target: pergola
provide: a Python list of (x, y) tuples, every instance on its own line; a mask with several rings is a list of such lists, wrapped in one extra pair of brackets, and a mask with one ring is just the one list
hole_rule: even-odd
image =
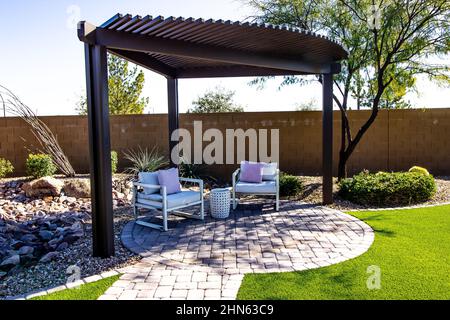
[(93, 237), (93, 256), (106, 257), (114, 255), (114, 238), (113, 223), (108, 96), (107, 51), (166, 77), (168, 92), (168, 111), (169, 145), (171, 151), (177, 142), (170, 140), (172, 132), (179, 127), (178, 92), (178, 79), (183, 78), (295, 75), (321, 74), (323, 90), (323, 202), (327, 204), (333, 202), (332, 191), (333, 89), (333, 75), (340, 72), (339, 61), (346, 58), (348, 53), (340, 44), (326, 37), (296, 28), (266, 24), (170, 17), (168, 18), (147, 16), (143, 17), (117, 14), (98, 27), (83, 21), (78, 24), (78, 37), (85, 45), (86, 74), (92, 203)]

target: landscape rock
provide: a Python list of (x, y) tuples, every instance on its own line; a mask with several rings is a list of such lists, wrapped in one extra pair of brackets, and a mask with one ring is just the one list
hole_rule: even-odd
[(21, 247), (18, 251), (19, 255), (28, 255), (33, 253), (34, 252), (34, 248), (30, 246), (25, 246)]
[(76, 198), (90, 198), (91, 194), (91, 192), (90, 183), (88, 179), (72, 179), (64, 181), (64, 185), (63, 190), (66, 196)]
[[(47, 281), (49, 277), (45, 271), (48, 265), (64, 263), (66, 256), (76, 254), (82, 248), (84, 257), (91, 247), (87, 248), (85, 244), (91, 241), (92, 228), (91, 223), (91, 204), (89, 198), (81, 198), (72, 195), (65, 193), (64, 187), (60, 189), (64, 182), (72, 179), (55, 179), (48, 177), (29, 182), (0, 181), (0, 297), (7, 290), (8, 292), (17, 290), (5, 284), (16, 276), (18, 287), (32, 285), (33, 281), (24, 280), (21, 276), (25, 270)], [(117, 180), (117, 184), (113, 184), (114, 208), (131, 204), (124, 196), (127, 192), (123, 182)], [(56, 182), (52, 192), (42, 191), (41, 188), (49, 186), (49, 182)], [(96, 269), (96, 265), (89, 265), (89, 268)], [(89, 182), (86, 177), (79, 180)], [(101, 262), (106, 266), (109, 262)], [(78, 263), (79, 259), (71, 263)]]
[(53, 239), (48, 242), (48, 244), (51, 248), (55, 248), (60, 244), (63, 239), (63, 236), (59, 236), (61, 237), (55, 238)]
[(28, 254), (26, 255), (20, 256), (20, 263), (23, 265), (28, 265), (32, 263), (35, 259), (34, 255), (32, 254)]
[(10, 267), (15, 266), (19, 264), (20, 264), (20, 256), (16, 254), (16, 255), (11, 256), (3, 260), (1, 264), (0, 263), (0, 267)]
[(39, 235), (43, 240), (48, 241), (52, 239), (53, 237), (53, 232), (47, 230), (43, 230), (39, 232)]
[(37, 237), (35, 235), (31, 234), (27, 234), (23, 235), (20, 239), (22, 241), (26, 243), (29, 243), (37, 240)]
[(49, 262), (53, 260), (57, 257), (58, 253), (56, 252), (50, 252), (46, 254), (39, 260), (40, 263), (44, 263)]
[(64, 183), (60, 180), (56, 179), (52, 177), (43, 177), (23, 184), (22, 189), (24, 190), (27, 197), (37, 198), (41, 198), (45, 196), (59, 196), (64, 185)]
[(61, 245), (60, 243), (56, 249), (56, 251), (62, 251), (68, 248), (69, 246), (70, 245), (66, 242), (62, 242)]

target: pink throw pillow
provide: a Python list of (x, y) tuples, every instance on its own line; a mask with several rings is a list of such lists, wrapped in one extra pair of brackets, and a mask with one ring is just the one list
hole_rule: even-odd
[[(167, 195), (179, 192), (181, 192), (181, 189), (179, 181), (179, 175), (178, 168), (170, 168), (172, 169), (163, 170), (159, 170), (158, 173), (158, 180), (160, 185), (166, 187), (166, 191)], [(162, 194), (162, 189), (161, 192)]]
[(241, 171), (239, 180), (243, 182), (256, 183), (260, 183), (262, 182), (262, 178), (263, 168), (264, 164), (262, 163), (244, 161), (242, 162), (241, 163)]

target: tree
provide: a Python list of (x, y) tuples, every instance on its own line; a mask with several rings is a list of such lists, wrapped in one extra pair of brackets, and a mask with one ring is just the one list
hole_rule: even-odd
[[(348, 160), (363, 137), (376, 119), (380, 108), (403, 108), (409, 105), (404, 99), (406, 93), (415, 89), (415, 77), (421, 73), (443, 85), (450, 84), (449, 65), (433, 63), (431, 57), (448, 55), (450, 47), (449, 29), (450, 5), (449, 0), (378, 0), (250, 0), (250, 4), (262, 13), (254, 18), (258, 21), (279, 24), (283, 23), (321, 33), (342, 43), (349, 50), (349, 59), (342, 62), (342, 72), (334, 77), (334, 101), (341, 111), (341, 143), (339, 155), (338, 174), (339, 180), (347, 176), (346, 167)], [(351, 106), (350, 98), (355, 101), (357, 109), (367, 108), (371, 110), (370, 116), (356, 132), (351, 128), (347, 112)], [(312, 81), (292, 76), (284, 77), (282, 85), (297, 83), (303, 84)], [(260, 78), (252, 83), (264, 84), (265, 79)], [(321, 81), (320, 77), (315, 80)]]
[[(149, 102), (149, 98), (143, 98), (141, 95), (145, 81), (143, 70), (139, 71), (135, 65), (130, 71), (128, 61), (111, 54), (108, 54), (108, 75), (109, 97), (109, 106), (110, 114), (114, 115), (123, 114), (142, 114), (145, 108)], [(87, 106), (86, 97), (82, 96), (77, 104), (76, 109), (79, 114), (83, 115), (87, 115)]]
[(192, 102), (193, 107), (188, 110), (188, 113), (207, 113), (230, 112), (243, 112), (244, 108), (236, 104), (233, 100), (235, 93), (234, 91), (230, 91), (220, 87), (216, 87), (214, 90), (210, 90), (206, 92), (203, 96), (199, 97)]
[(295, 108), (295, 111), (311, 111), (315, 110), (315, 105), (316, 107), (317, 103), (316, 99), (311, 99), (311, 100), (297, 104)]

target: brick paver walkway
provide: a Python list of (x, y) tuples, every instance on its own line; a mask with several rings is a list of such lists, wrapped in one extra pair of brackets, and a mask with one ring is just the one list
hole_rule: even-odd
[(242, 204), (225, 220), (215, 220), (208, 215), (204, 221), (200, 221), (181, 218), (172, 219), (169, 232), (161, 232), (137, 225), (132, 222), (125, 226), (122, 235), (122, 241), (130, 250), (144, 257), (138, 264), (122, 269), (124, 275), (99, 299), (234, 299), (245, 273), (277, 272), (305, 270), (334, 264), (359, 256), (369, 248), (374, 238), (373, 231), (368, 225), (353, 217), (333, 209), (294, 202), (285, 201), (281, 203), (279, 212), (273, 211), (273, 205), (260, 203), (254, 204)]

